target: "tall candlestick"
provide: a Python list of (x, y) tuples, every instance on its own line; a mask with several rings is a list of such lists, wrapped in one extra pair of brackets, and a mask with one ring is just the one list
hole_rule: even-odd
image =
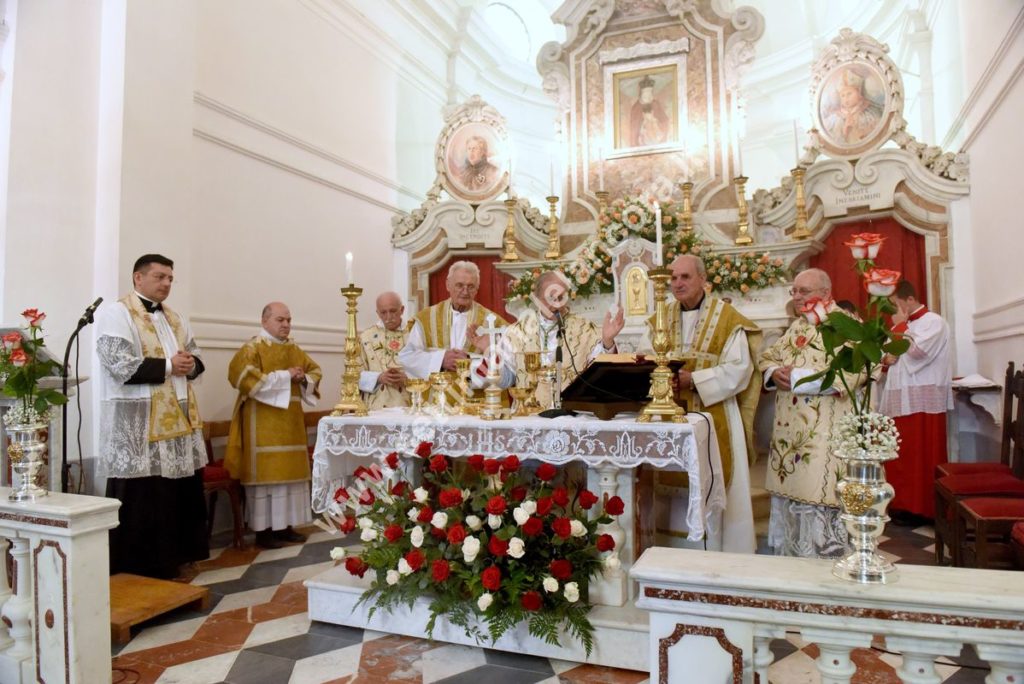
[(656, 244), (655, 265), (659, 267), (663, 265), (662, 238), (662, 217), (660, 203), (656, 203), (655, 210)]
[(353, 272), (353, 256), (352, 252), (347, 252), (345, 256), (346, 266), (346, 276), (347, 282), (350, 286), (354, 283)]
[(603, 151), (603, 147), (598, 147), (599, 161), (599, 191), (604, 191), (605, 187), (605, 163)]
[(800, 158), (799, 147), (798, 130), (797, 121), (795, 118), (793, 121), (794, 149), (796, 163), (796, 167), (800, 165)]

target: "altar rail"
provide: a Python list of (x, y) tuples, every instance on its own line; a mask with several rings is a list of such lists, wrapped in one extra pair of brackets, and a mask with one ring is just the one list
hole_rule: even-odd
[(875, 636), (884, 637), (887, 650), (902, 653), (902, 664), (897, 672), (903, 683), (928, 684), (942, 682), (933, 663), (938, 656), (959, 656), (963, 644), (970, 644), (992, 670), (985, 684), (1020, 684), (1024, 679), (1024, 573), (902, 565), (896, 582), (885, 585), (853, 584), (831, 576), (831, 561), (650, 548), (629, 572), (640, 585), (637, 605), (650, 613), (649, 651), (652, 683), (683, 682), (694, 672), (701, 672), (701, 682), (766, 683), (773, 656), (769, 646), (771, 639), (783, 638), (787, 631), (798, 631), (804, 641), (818, 645), (820, 656), (815, 660), (823, 684), (849, 683), (858, 668), (849, 655), (853, 649), (870, 647)]
[(0, 681), (17, 684), (32, 682), (92, 684), (111, 681), (108, 530), (117, 525), (119, 501), (97, 497), (54, 493), (33, 504), (8, 502), (9, 487), (0, 489), (0, 559), (11, 553), (13, 573), (9, 576), (7, 563), (0, 562)]

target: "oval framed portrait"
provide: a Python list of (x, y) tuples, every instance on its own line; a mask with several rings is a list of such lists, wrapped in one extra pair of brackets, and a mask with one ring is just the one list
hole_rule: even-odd
[(504, 141), (493, 127), (486, 122), (470, 121), (456, 127), (447, 138), (443, 153), (444, 166), (447, 189), (453, 196), (470, 201), (480, 201), (492, 198), (504, 190), (507, 184), (507, 150)]
[(865, 62), (847, 62), (838, 65), (821, 80), (815, 103), (815, 113), (818, 128), (824, 144), (840, 154), (856, 153), (876, 146), (880, 138), (888, 137), (889, 94), (881, 74), (874, 66)]

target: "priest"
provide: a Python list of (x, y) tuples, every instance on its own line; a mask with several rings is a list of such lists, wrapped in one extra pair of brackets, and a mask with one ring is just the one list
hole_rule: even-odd
[(173, 284), (173, 261), (159, 254), (146, 254), (136, 259), (132, 275), (134, 291), (115, 302), (102, 306), (96, 313), (96, 339), (99, 370), (100, 425), (98, 462), (100, 474), (107, 477), (106, 496), (120, 500), (119, 525), (110, 531), (110, 571), (167, 579), (178, 576), (184, 565), (209, 557), (201, 468), (207, 463), (201, 422), (192, 383), (205, 369), (187, 319), (164, 304)]
[(308, 522), (311, 518), (310, 469), (302, 404), (314, 405), (319, 396), (318, 388), (322, 370), (304, 351), (289, 338), (292, 318), (289, 308), (282, 302), (270, 302), (262, 311), (260, 332), (241, 347), (231, 360), (228, 370), (229, 383), (238, 391), (224, 463), (233, 477), (241, 481), (246, 490), (246, 504), (249, 527), (256, 531), (256, 545), (269, 549), (278, 548), (285, 543), (305, 542), (305, 536), (294, 530), (294, 526)]
[[(674, 379), (679, 397), (690, 411), (706, 412), (712, 416), (727, 492), (727, 503), (721, 530), (723, 550), (750, 553), (755, 550), (749, 476), (749, 459), (755, 456), (752, 445), (752, 422), (760, 392), (759, 383), (753, 380), (753, 356), (760, 339), (760, 329), (728, 303), (706, 292), (707, 275), (703, 260), (693, 255), (680, 255), (672, 262), (670, 288), (677, 305), (668, 307), (668, 324), (672, 342), (671, 355), (683, 362)], [(655, 490), (670, 495), (656, 499), (654, 539), (659, 545), (675, 546), (685, 536), (688, 481), (684, 473), (657, 472), (654, 478)], [(654, 316), (648, 320), (648, 338), (653, 336)], [(646, 529), (644, 543), (651, 542)], [(643, 346), (651, 350), (649, 338)]]
[(404, 389), (407, 377), (398, 360), (398, 354), (406, 343), (409, 327), (403, 325), (404, 306), (399, 295), (394, 292), (384, 292), (376, 298), (376, 312), (380, 322), (360, 332), (362, 364), (359, 386), (368, 410), (405, 406), (409, 404), (408, 392)]

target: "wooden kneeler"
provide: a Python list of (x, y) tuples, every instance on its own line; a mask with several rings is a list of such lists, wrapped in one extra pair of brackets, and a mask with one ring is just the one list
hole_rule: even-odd
[(110, 576), (111, 632), (111, 642), (116, 645), (126, 644), (131, 638), (131, 627), (180, 607), (190, 605), (197, 610), (202, 611), (208, 610), (210, 604), (209, 590), (205, 587), (123, 573)]

